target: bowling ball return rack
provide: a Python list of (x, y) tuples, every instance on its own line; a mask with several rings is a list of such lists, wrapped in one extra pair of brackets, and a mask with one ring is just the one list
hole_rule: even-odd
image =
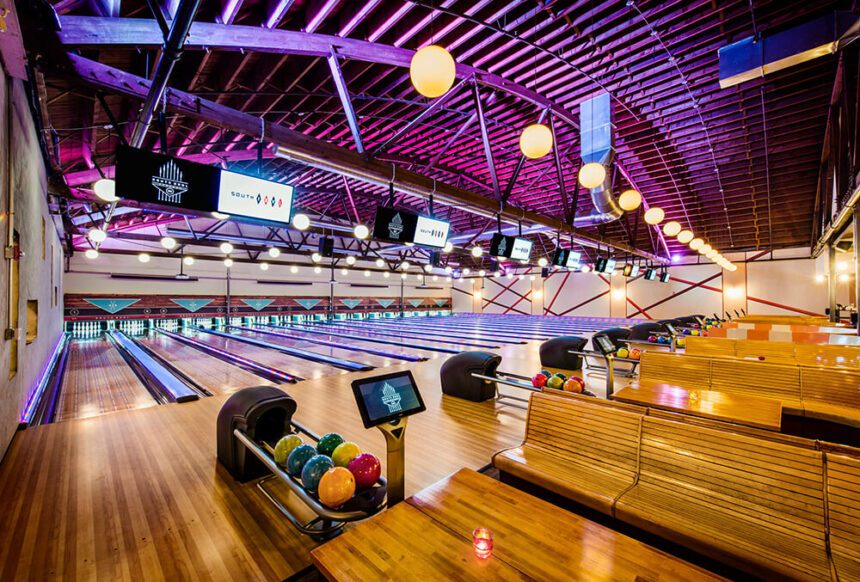
[(468, 351), (452, 356), (443, 364), (440, 375), (443, 394), (477, 402), (493, 399), (500, 403), (521, 408), (527, 408), (528, 398), (500, 393), (499, 384), (533, 392), (541, 392), (541, 389), (531, 385), (531, 378), (513, 373), (497, 371), (502, 359), (500, 355), (488, 352), (476, 351)]
[[(256, 480), (256, 486), (267, 500), (300, 532), (318, 541), (326, 540), (338, 534), (347, 523), (364, 520), (382, 511), (387, 505), (387, 480), (381, 476), (373, 486), (356, 494), (353, 498), (337, 509), (327, 507), (302, 485), (300, 479), (289, 474), (274, 461), (272, 448), (282, 436), (290, 433), (303, 434), (316, 443), (320, 437), (302, 425), (292, 420), (297, 404), (291, 397), (279, 389), (269, 386), (260, 386), (241, 390), (233, 394), (222, 407), (217, 420), (218, 459), (236, 480), (243, 483)], [(291, 495), (314, 517), (305, 521), (279, 497), (268, 485), (273, 482), (282, 483)]]

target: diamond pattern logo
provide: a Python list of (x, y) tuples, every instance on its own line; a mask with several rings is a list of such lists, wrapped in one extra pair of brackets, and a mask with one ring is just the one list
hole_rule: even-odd
[(343, 299), (340, 301), (350, 309), (354, 309), (361, 303), (361, 299)]
[(263, 309), (269, 305), (274, 302), (274, 299), (256, 299), (254, 300), (242, 299), (242, 302), (253, 309), (259, 311)]
[(305, 309), (309, 310), (313, 308), (322, 301), (319, 299), (295, 299), (295, 301)]
[(196, 312), (206, 306), (212, 303), (213, 299), (171, 299), (171, 301), (175, 303), (181, 307), (191, 312)]
[(116, 313), (140, 301), (140, 299), (84, 299), (89, 303), (99, 308), (112, 314)]

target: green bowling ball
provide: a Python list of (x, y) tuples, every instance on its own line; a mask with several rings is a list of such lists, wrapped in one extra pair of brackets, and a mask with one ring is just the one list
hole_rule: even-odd
[(289, 474), (295, 477), (300, 476), (305, 465), (312, 457), (316, 455), (316, 451), (314, 447), (310, 445), (304, 444), (295, 448), (289, 455), (287, 459), (287, 469)]
[(317, 451), (320, 455), (324, 455), (331, 457), (335, 449), (346, 440), (340, 435), (336, 433), (328, 433), (321, 437), (317, 445)]
[(274, 455), (275, 462), (281, 466), (286, 466), (288, 457), (295, 448), (303, 444), (302, 438), (295, 434), (290, 434), (281, 438), (275, 446), (273, 455)]
[(547, 382), (546, 386), (553, 389), (562, 389), (564, 384), (564, 379), (559, 376), (552, 376)]

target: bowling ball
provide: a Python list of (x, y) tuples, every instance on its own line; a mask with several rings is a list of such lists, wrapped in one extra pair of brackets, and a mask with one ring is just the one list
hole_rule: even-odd
[(694, 329), (698, 329), (700, 328), (700, 324), (696, 323), (693, 323), (692, 326)]
[(677, 338), (676, 341), (676, 346), (679, 347), (685, 347), (685, 340), (682, 338)]
[(297, 434), (290, 434), (281, 438), (277, 443), (274, 449), (274, 458), (277, 464), (282, 466), (286, 466), (289, 454), (297, 447), (304, 443), (302, 440)]
[(312, 457), (316, 455), (316, 450), (312, 445), (304, 444), (297, 447), (288, 455), (287, 462), (287, 469), (289, 474), (295, 477), (300, 476), (305, 465)]
[(551, 377), (553, 374), (547, 370), (543, 370), (539, 373), (542, 375), (544, 375), (547, 379)]
[(758, 356), (758, 360), (760, 361), (764, 361), (765, 360), (765, 356)]
[(571, 376), (564, 384), (563, 389), (570, 392), (577, 393), (582, 393), (584, 389), (584, 382), (580, 377)]
[(346, 467), (352, 459), (359, 455), (362, 451), (358, 445), (352, 442), (346, 441), (337, 446), (332, 453), (332, 459), (336, 467)]
[(334, 467), (326, 471), (319, 481), (318, 488), (318, 495), (321, 502), (332, 509), (342, 505), (354, 495), (356, 488), (356, 483), (353, 475), (349, 470), (344, 467)]
[(331, 456), (333, 453), (334, 449), (345, 441), (343, 437), (336, 433), (329, 433), (322, 436), (317, 444), (317, 452), (322, 455)]
[(555, 377), (558, 377), (562, 379), (563, 381), (567, 379), (565, 375), (565, 374), (559, 372), (559, 373), (554, 374)]
[(706, 337), (708, 336), (708, 332), (706, 331), (702, 331), (701, 334), (701, 336)]
[(648, 342), (652, 343), (656, 343), (658, 340), (657, 336), (655, 335), (652, 335), (648, 336)]
[(641, 350), (637, 348), (633, 348), (630, 352), (629, 358), (633, 359), (638, 360), (641, 358)]
[(657, 341), (657, 343), (662, 344), (667, 344), (668, 342), (668, 338), (665, 336), (658, 336)]
[(321, 478), (329, 469), (333, 468), (334, 464), (331, 458), (325, 455), (316, 455), (307, 461), (301, 473), (301, 478), (303, 486), (308, 490), (312, 492), (316, 492)]
[(545, 386), (548, 380), (547, 376), (546, 376), (541, 373), (535, 375), (532, 379), (532, 385), (537, 388), (541, 388)]
[(546, 386), (553, 389), (562, 389), (564, 384), (564, 379), (558, 376), (554, 376), (548, 380)]
[(684, 329), (683, 332), (684, 335), (689, 335), (691, 334), (691, 330), (689, 329)]
[(359, 490), (368, 488), (374, 485), (377, 481), (381, 473), (381, 465), (378, 459), (373, 455), (369, 453), (362, 453), (354, 458), (348, 465), (348, 469), (355, 478), (356, 485)]
[(628, 358), (629, 356), (629, 350), (625, 348), (621, 348), (617, 350), (616, 355), (621, 358)]
[(691, 335), (693, 336), (697, 336), (701, 334), (700, 333), (698, 329), (694, 329), (691, 331)]
[(708, 330), (712, 329), (713, 326), (709, 324), (705, 326), (705, 329)]

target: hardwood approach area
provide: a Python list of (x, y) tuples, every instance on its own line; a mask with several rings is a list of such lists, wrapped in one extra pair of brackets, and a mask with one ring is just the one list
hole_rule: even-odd
[(654, 408), (775, 431), (779, 431), (781, 427), (782, 409), (781, 401), (742, 394), (733, 394), (711, 390), (687, 390), (678, 386), (659, 383), (650, 383), (637, 386), (629, 386), (613, 394), (613, 400)]
[[(464, 469), (417, 493), (401, 505), (356, 527), (342, 536), (312, 551), (314, 561), (329, 580), (379, 580), (383, 579), (440, 580), (455, 574), (458, 579), (606, 580), (719, 580), (716, 576), (617, 532), (471, 470)], [(494, 533), (493, 555), (486, 559), (477, 558), (472, 548), (472, 531), (477, 527), (487, 527)]]
[[(0, 534), (0, 580), (42, 580), (56, 578), (113, 580), (240, 579), (280, 580), (309, 565), (310, 539), (297, 533), (252, 484), (238, 485), (217, 464), (215, 454), (215, 418), (227, 395), (220, 395), (185, 404), (172, 404), (31, 428), (18, 434), (0, 468), (0, 517), (5, 525)], [(525, 411), (493, 402), (478, 404), (443, 396), (439, 384), (440, 358), (410, 366), (423, 393), (427, 411), (410, 419), (407, 441), (406, 489), (407, 496), (464, 467), (477, 469), (487, 464), (495, 451), (515, 445), (522, 440)], [(357, 374), (331, 376), (284, 387), (299, 403), (295, 419), (319, 434), (335, 430), (385, 461), (384, 441), (380, 433), (363, 429), (349, 383)], [(532, 349), (524, 345), (512, 360), (532, 357)]]

